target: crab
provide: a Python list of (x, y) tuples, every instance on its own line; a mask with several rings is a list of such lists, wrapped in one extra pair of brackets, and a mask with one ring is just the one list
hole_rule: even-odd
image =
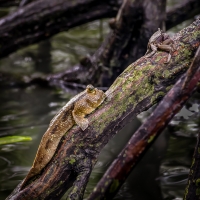
[(145, 54), (146, 57), (151, 57), (159, 50), (157, 49), (162, 50), (168, 52), (169, 52), (168, 58), (166, 63), (170, 63), (169, 62), (171, 58), (171, 54), (173, 50), (173, 47), (170, 45), (173, 44), (173, 41), (168, 34), (163, 32), (159, 27), (158, 30), (158, 31), (153, 34), (149, 40), (147, 47), (147, 52)]

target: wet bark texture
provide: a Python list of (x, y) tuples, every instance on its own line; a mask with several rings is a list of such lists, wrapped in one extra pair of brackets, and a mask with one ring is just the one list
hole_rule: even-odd
[(84, 132), (77, 126), (73, 127), (62, 139), (56, 152), (53, 158), (38, 177), (35, 177), (32, 183), (26, 187), (20, 192), (17, 187), (8, 199), (58, 199), (71, 187), (68, 197), (68, 199), (82, 199), (83, 195), (90, 173), (96, 162), (99, 152), (116, 133), (139, 113), (147, 109), (160, 100), (173, 85), (188, 68), (200, 43), (200, 19), (197, 19), (195, 22), (175, 35), (173, 38), (175, 49), (169, 64), (164, 64), (168, 57), (168, 53), (160, 51), (150, 58), (142, 57), (127, 67), (106, 92), (108, 97), (100, 107), (95, 112), (88, 116), (89, 126)]
[[(143, 155), (161, 133), (170, 121), (178, 112), (183, 106), (196, 89), (198, 82), (200, 79), (200, 46), (196, 53), (193, 61), (186, 73), (181, 77), (173, 87), (165, 96), (153, 112), (133, 135), (125, 147), (120, 153), (110, 166), (89, 197), (88, 200), (101, 199), (112, 199), (118, 191), (131, 171), (132, 171)], [(199, 166), (198, 151), (196, 146), (195, 157), (195, 166), (192, 165), (191, 172), (194, 176), (190, 176), (190, 180), (188, 186), (192, 188), (191, 190), (187, 188), (187, 196), (194, 200), (199, 198), (199, 194), (197, 194), (198, 186), (196, 187), (190, 182), (196, 183), (198, 182), (199, 174), (200, 174), (198, 164)]]
[[(113, 30), (108, 36), (101, 48), (97, 51), (102, 52), (100, 56), (96, 58), (100, 64), (108, 69), (110, 73), (105, 72), (103, 75), (103, 79), (108, 79), (103, 81), (103, 85), (110, 85), (121, 72), (131, 63), (137, 59), (145, 54), (146, 49), (148, 41), (150, 37), (157, 29), (157, 27), (160, 27), (165, 19), (165, 13), (166, 1), (162, 1), (152, 0), (150, 1), (147, 0), (143, 1), (125, 1), (121, 7), (114, 21), (114, 24), (112, 24)], [(160, 17), (154, 17), (158, 15)], [(110, 82), (106, 81), (108, 80), (109, 78)]]

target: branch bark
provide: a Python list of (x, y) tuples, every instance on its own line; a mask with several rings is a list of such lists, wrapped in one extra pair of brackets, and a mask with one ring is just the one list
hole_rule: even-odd
[[(125, 68), (127, 66), (134, 61), (145, 54), (146, 49), (148, 41), (151, 35), (161, 26), (165, 19), (165, 13), (166, 1), (152, 0), (145, 0), (141, 1), (130, 1), (129, 5), (123, 6), (121, 7), (115, 20), (114, 30), (109, 34), (107, 39), (102, 46), (103, 50), (100, 58), (101, 65), (109, 68), (112, 73), (111, 81), (113, 82), (116, 78)], [(104, 77), (108, 76), (108, 72), (104, 73)]]
[(200, 1), (196, 0), (187, 0), (189, 1), (185, 1), (180, 4), (176, 6), (172, 9), (167, 12), (166, 23), (166, 28), (167, 30), (181, 23), (182, 22), (192, 18), (196, 15), (200, 13)]
[(37, 1), (35, 0), (21, 0), (20, 5), (18, 6), (22, 7), (34, 1)]
[[(78, 0), (74, 1), (67, 1), (61, 0), (57, 1), (49, 0), (38, 0), (21, 8), (0, 20), (0, 59), (17, 50), (28, 45), (39, 42), (56, 34), (82, 24), (98, 19), (104, 18), (115, 17), (118, 10), (122, 3), (122, 0), (113, 1), (111, 0), (107, 1), (87, 0), (82, 1)], [(199, 13), (200, 7), (198, 0), (188, 0), (187, 3), (184, 3), (167, 13), (166, 24), (168, 29), (189, 18), (195, 16), (196, 13)], [(150, 6), (146, 15), (151, 15), (157, 13), (159, 14), (158, 21), (162, 21), (163, 13), (157, 10)], [(20, 1), (10, 1), (0, 0), (0, 6), (18, 5)], [(154, 28), (148, 32), (148, 37), (156, 29)], [(146, 36), (142, 46), (146, 43)], [(144, 4), (148, 5), (148, 1), (146, 0)], [(154, 4), (159, 6), (161, 5), (158, 1), (159, 4)], [(137, 58), (141, 56), (142, 52), (137, 57)], [(155, 25), (161, 25), (156, 22)], [(181, 11), (185, 10), (185, 14)]]
[[(61, 80), (66, 82), (71, 81), (72, 73), (76, 72), (77, 76), (75, 74), (75, 82), (84, 84), (91, 83), (101, 83), (98, 85), (109, 86), (123, 70), (125, 67), (138, 58), (145, 54), (146, 49), (148, 41), (150, 37), (163, 23), (165, 19), (165, 13), (166, 1), (152, 0), (148, 0), (136, 1), (130, 0), (124, 2), (120, 8), (116, 17), (117, 18), (112, 19), (112, 29), (105, 40), (95, 54), (89, 58), (86, 58), (87, 62), (84, 64), (77, 65), (71, 69), (65, 72), (58, 75), (49, 76), (48, 80), (58, 84)], [(85, 74), (82, 77), (81, 74)]]
[(57, 33), (88, 22), (97, 19), (101, 16), (102, 17), (109, 17), (117, 12), (113, 5), (112, 0), (108, 1), (87, 0), (81, 1), (82, 0), (70, 1), (60, 0), (56, 1), (52, 0), (38, 0), (18, 9), (17, 11), (5, 17), (0, 20), (0, 57), (3, 57), (13, 52), (18, 49), (27, 45), (35, 43), (50, 37)]
[(61, 141), (52, 160), (44, 169), (41, 174), (37, 177), (26, 187), (19, 192), (19, 185), (12, 194), (6, 199), (32, 199), (36, 198), (45, 199), (58, 199), (70, 188), (68, 199), (82, 199), (88, 178), (97, 160), (98, 154), (105, 145), (119, 130), (139, 113), (146, 110), (162, 98), (166, 93), (188, 68), (200, 43), (200, 19), (197, 19), (195, 22), (175, 35), (173, 39), (176, 50), (172, 53), (172, 58), (169, 64), (164, 64), (168, 56), (167, 52), (158, 52), (151, 58), (142, 57), (127, 67), (106, 92), (108, 98), (95, 112), (88, 116), (89, 126), (83, 133), (79, 127), (75, 126), (67, 132)]
[[(72, 85), (75, 83), (84, 84), (91, 83), (105, 86), (109, 86), (126, 66), (140, 57), (145, 53), (148, 40), (152, 34), (156, 31), (158, 27), (161, 27), (165, 20), (165, 12), (166, 2), (164, 1), (148, 0), (146, 1), (131, 1), (125, 6), (122, 5), (119, 10), (117, 16), (112, 22), (112, 29), (106, 39), (101, 46), (95, 53), (94, 55), (89, 58), (85, 58), (84, 62), (80, 63), (66, 71), (55, 75), (48, 76), (47, 79), (51, 83), (63, 88), (63, 80), (66, 85), (65, 87)], [(177, 13), (178, 13), (185, 19), (181, 10), (187, 10), (187, 12), (191, 12), (194, 6), (198, 9), (199, 2), (193, 0), (178, 6), (167, 14), (167, 19), (166, 24), (168, 25), (168, 20), (174, 19), (169, 23), (176, 25), (179, 19)]]
[[(153, 112), (134, 134), (128, 142), (125, 148), (121, 152), (111, 165), (88, 198), (88, 200), (99, 199), (112, 199), (118, 191), (125, 180), (144, 154), (164, 129), (177, 112), (182, 108), (185, 103), (195, 90), (200, 79), (200, 46), (196, 53), (193, 61), (191, 65), (186, 74), (183, 75), (173, 87), (165, 96)], [(199, 168), (195, 167), (192, 171), (195, 171), (195, 174), (199, 175)], [(197, 180), (198, 176), (194, 178)]]

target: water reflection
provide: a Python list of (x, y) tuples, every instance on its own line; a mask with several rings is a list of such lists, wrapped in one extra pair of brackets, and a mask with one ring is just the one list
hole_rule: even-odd
[(65, 94), (62, 92), (53, 91), (46, 89), (32, 87), (21, 90), (17, 89), (5, 89), (1, 88), (0, 90), (2, 97), (0, 100), (0, 136), (8, 136), (15, 135), (26, 136), (30, 136), (34, 139), (29, 142), (21, 142), (13, 144), (1, 145), (0, 148), (0, 199), (4, 199), (23, 178), (24, 178), (31, 166), (37, 149), (40, 141), (43, 134), (47, 128), (50, 120), (52, 118), (59, 108), (63, 106), (66, 101), (68, 101), (70, 94)]

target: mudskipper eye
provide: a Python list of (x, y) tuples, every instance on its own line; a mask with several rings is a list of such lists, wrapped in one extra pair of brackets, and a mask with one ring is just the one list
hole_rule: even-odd
[(88, 93), (92, 93), (95, 94), (96, 92), (94, 86), (90, 85), (87, 85), (86, 89)]

